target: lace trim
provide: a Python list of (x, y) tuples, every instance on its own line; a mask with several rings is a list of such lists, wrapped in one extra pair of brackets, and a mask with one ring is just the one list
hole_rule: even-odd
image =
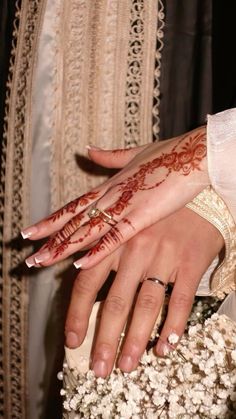
[(225, 256), (223, 262), (213, 272), (209, 272), (208, 278), (211, 289), (211, 294), (219, 298), (223, 299), (225, 295), (236, 289), (236, 273), (235, 269), (236, 263), (236, 227), (233, 218), (224, 202), (214, 190), (212, 187), (208, 187), (201, 192), (192, 202), (186, 205), (186, 206), (194, 211), (214, 225), (221, 233), (225, 241)]
[[(4, 131), (4, 139), (1, 178), (1, 230), (2, 234), (1, 249), (2, 274), (1, 281), (1, 320), (2, 324), (1, 343), (1, 370), (0, 399), (0, 413), (2, 417), (14, 419), (25, 418), (27, 414), (27, 339), (28, 287), (27, 280), (23, 275), (22, 269), (20, 269), (25, 253), (16, 239), (19, 234), (19, 229), (27, 223), (28, 194), (29, 188), (29, 153), (30, 143), (28, 134), (30, 128), (28, 116), (30, 91), (35, 47), (43, 4), (43, 0), (27, 0), (16, 3), (16, 15), (14, 25), (13, 39), (8, 82), (7, 86), (8, 90), (6, 101), (6, 111)], [(14, 238), (15, 244), (10, 243)]]
[[(142, 140), (145, 143), (152, 141), (151, 124), (151, 112), (156, 115), (159, 102), (157, 101), (159, 94), (157, 90), (153, 86), (153, 81), (155, 77), (155, 82), (159, 87), (160, 67), (160, 54), (162, 43), (158, 42), (156, 46), (156, 33), (159, 41), (159, 35), (163, 35), (160, 24), (159, 19), (164, 17), (162, 11), (163, 7), (161, 1), (155, 2), (151, 1), (146, 3), (144, 0), (132, 0), (130, 3), (130, 9), (129, 42), (127, 62), (126, 88), (125, 109), (125, 118), (124, 139), (126, 147), (135, 146), (139, 145)], [(154, 110), (150, 111), (153, 104), (153, 94), (156, 99)], [(155, 131), (157, 131), (157, 118), (154, 124)], [(155, 59), (156, 61), (156, 70), (155, 67)], [(157, 52), (155, 53), (157, 47)]]
[[(89, 143), (108, 148), (143, 144), (153, 139), (153, 96), (157, 96), (157, 92), (153, 92), (154, 88), (155, 55), (157, 26), (160, 34), (163, 7), (161, 1), (128, 0), (73, 0), (69, 2), (63, 0), (57, 31), (57, 44), (55, 48), (56, 75), (55, 80), (56, 112), (52, 142), (53, 149), (52, 156), (52, 177), (53, 207), (57, 208), (67, 201), (93, 187), (105, 179), (102, 175), (92, 176), (79, 168), (77, 162), (77, 155), (87, 156), (85, 146)], [(159, 74), (155, 74), (158, 81)]]
[(157, 45), (155, 59), (154, 85), (154, 93), (153, 116), (153, 132), (154, 140), (159, 140), (160, 124), (159, 108), (160, 106), (160, 87), (161, 65), (162, 50), (164, 46), (163, 38), (164, 36), (164, 17), (165, 19), (163, 1), (159, 0), (158, 14), (157, 35)]

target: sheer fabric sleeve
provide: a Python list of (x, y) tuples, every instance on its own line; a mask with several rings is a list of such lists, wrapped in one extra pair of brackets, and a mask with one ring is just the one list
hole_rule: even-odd
[(215, 190), (224, 201), (228, 207), (235, 221), (236, 221), (236, 107), (213, 115), (208, 115), (207, 131), (208, 153), (208, 167), (210, 180), (212, 185)]

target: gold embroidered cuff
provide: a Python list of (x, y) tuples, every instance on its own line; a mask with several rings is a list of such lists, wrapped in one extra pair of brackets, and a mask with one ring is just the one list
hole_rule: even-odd
[(209, 276), (210, 286), (210, 294), (222, 299), (223, 299), (225, 295), (236, 289), (236, 226), (233, 218), (224, 202), (214, 190), (212, 187), (207, 187), (192, 201), (189, 204), (185, 205), (215, 226), (219, 230), (223, 237), (225, 242), (225, 253), (224, 260), (219, 264), (217, 266)]

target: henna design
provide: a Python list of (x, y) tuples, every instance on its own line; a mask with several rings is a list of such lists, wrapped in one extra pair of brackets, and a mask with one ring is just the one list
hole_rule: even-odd
[[(206, 155), (205, 133), (199, 132), (197, 134), (188, 136), (189, 134), (181, 138), (173, 148), (170, 153), (163, 153), (158, 157), (149, 162), (140, 165), (139, 170), (123, 182), (118, 184), (121, 195), (115, 205), (109, 209), (109, 213), (112, 215), (120, 216), (126, 207), (131, 204), (131, 199), (137, 191), (144, 190), (142, 191), (149, 190), (156, 188), (166, 180), (172, 172), (181, 172), (185, 176), (189, 175), (194, 170), (200, 170), (200, 163)], [(88, 256), (92, 256), (102, 250), (104, 250), (106, 245), (111, 243), (112, 241), (118, 243), (119, 235), (113, 237), (109, 235), (110, 231), (114, 235), (115, 228), (112, 228), (97, 245), (88, 252)], [(167, 172), (163, 178), (152, 186), (148, 186), (145, 184), (146, 178), (149, 174), (153, 174), (158, 168), (166, 168)], [(122, 221), (130, 225), (135, 231), (135, 229), (131, 222), (126, 217)], [(179, 152), (177, 150), (178, 146), (185, 141)]]
[(85, 216), (84, 210), (83, 212), (78, 214), (66, 223), (61, 230), (54, 235), (54, 236), (49, 239), (45, 246), (48, 250), (52, 250), (66, 240), (81, 226), (81, 222)]
[[(99, 232), (101, 231), (105, 224), (103, 220), (99, 217), (97, 217), (90, 220), (86, 223), (85, 222), (84, 227), (88, 226), (88, 229), (85, 235), (76, 240), (71, 241), (71, 237), (67, 237), (66, 239), (58, 244), (57, 242), (56, 246), (54, 241), (54, 245), (55, 251), (53, 258), (54, 259), (58, 258), (57, 257), (62, 255), (69, 246), (69, 245), (82, 243), (87, 237), (91, 235), (92, 231), (93, 228), (97, 227)], [(57, 233), (58, 234), (61, 232)]]
[(135, 228), (131, 222), (128, 218), (123, 218), (122, 221), (123, 223), (128, 224), (135, 232)]
[[(181, 138), (173, 148), (170, 153), (163, 153), (158, 157), (149, 162), (140, 165), (138, 172), (126, 179), (126, 181), (119, 184), (121, 191), (131, 192), (133, 194), (139, 190), (150, 190), (156, 188), (166, 180), (172, 172), (181, 172), (185, 176), (189, 175), (194, 170), (200, 170), (200, 163), (206, 155), (205, 135), (201, 132), (193, 136), (188, 135)], [(166, 168), (167, 172), (163, 179), (151, 186), (146, 186), (145, 181), (147, 175), (153, 174), (155, 170), (160, 168)], [(177, 147), (185, 140), (187, 136), (187, 140), (179, 152), (176, 151)]]
[(98, 198), (99, 191), (91, 191), (72, 201), (67, 204), (63, 207), (56, 211), (48, 217), (47, 218), (48, 221), (50, 221), (54, 222), (61, 218), (64, 214), (69, 213), (73, 214), (75, 213), (78, 206), (82, 207), (87, 205), (92, 201)]
[[(136, 192), (154, 189), (164, 182), (173, 172), (179, 172), (185, 176), (189, 175), (193, 170), (200, 170), (200, 163), (206, 155), (205, 135), (202, 131), (191, 135), (188, 134), (179, 140), (169, 153), (163, 153), (149, 162), (140, 165), (137, 172), (130, 176), (124, 181), (117, 184), (118, 191), (122, 193), (116, 203), (106, 211), (112, 216), (120, 216), (125, 209), (131, 204), (131, 201)], [(73, 242), (68, 239), (68, 234), (70, 234), (70, 225), (66, 226), (57, 234), (61, 241), (65, 236), (65, 240), (57, 246), (56, 252), (54, 258), (63, 254), (70, 244), (82, 243), (85, 239), (91, 235), (93, 228), (98, 227), (100, 233), (105, 224), (99, 216), (91, 219), (87, 224), (88, 229), (85, 235), (79, 239)], [(107, 246), (116, 243), (120, 240), (120, 233), (117, 227), (113, 227), (93, 249), (89, 250), (88, 257), (102, 250)], [(65, 212), (71, 212), (75, 211), (78, 205), (86, 205), (90, 199), (95, 199), (97, 192), (93, 193), (91, 192), (72, 202), (60, 210), (56, 217), (60, 217)], [(161, 180), (149, 187), (146, 183), (146, 178), (160, 168), (164, 168), (168, 170)], [(127, 218), (122, 221), (128, 223), (134, 229), (131, 222)], [(120, 150), (114, 150), (116, 153)], [(179, 146), (181, 146), (180, 150), (178, 151)]]
[(109, 247), (114, 245), (115, 244), (120, 243), (123, 237), (118, 227), (114, 226), (109, 231), (88, 253), (87, 256), (92, 256), (107, 248), (109, 249)]

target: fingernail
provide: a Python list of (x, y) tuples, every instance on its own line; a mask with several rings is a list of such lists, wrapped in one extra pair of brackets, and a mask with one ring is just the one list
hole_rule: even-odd
[(79, 338), (76, 333), (72, 332), (68, 332), (66, 336), (66, 346), (71, 347), (69, 348), (74, 348), (78, 347), (80, 342), (79, 339)]
[(77, 270), (78, 269), (81, 268), (82, 264), (79, 262), (74, 262), (73, 264)]
[(28, 258), (25, 260), (26, 265), (30, 268), (34, 266), (35, 266), (36, 263), (35, 262), (34, 256), (33, 258), (32, 256)]
[(169, 344), (174, 345), (178, 343), (180, 337), (174, 332), (172, 332), (168, 337), (167, 339)]
[(92, 145), (86, 145), (86, 148), (89, 150), (102, 150), (102, 149), (96, 146)]
[(126, 355), (122, 355), (119, 361), (119, 368), (125, 372), (131, 372), (133, 368), (133, 362), (131, 356)]
[(93, 365), (93, 370), (96, 376), (99, 377), (105, 378), (106, 377), (108, 372), (106, 362), (103, 360), (97, 360)]
[(45, 251), (41, 253), (40, 253), (35, 256), (35, 258), (34, 258), (36, 263), (40, 263), (45, 262), (50, 259), (51, 255), (50, 252), (46, 251)]
[(168, 356), (170, 353), (172, 349), (169, 345), (161, 342), (160, 341), (159, 339), (156, 347), (156, 352), (158, 356)]
[(76, 268), (78, 269), (82, 267), (85, 268), (87, 263), (90, 261), (90, 256), (87, 256), (88, 252), (86, 255), (82, 257), (78, 260), (73, 263)]
[(30, 238), (31, 236), (38, 232), (38, 228), (35, 226), (31, 226), (33, 227), (29, 227), (21, 231), (21, 234), (24, 240), (25, 239)]
[(170, 352), (171, 351), (169, 346), (164, 344), (163, 343), (162, 351), (164, 356), (168, 356)]

